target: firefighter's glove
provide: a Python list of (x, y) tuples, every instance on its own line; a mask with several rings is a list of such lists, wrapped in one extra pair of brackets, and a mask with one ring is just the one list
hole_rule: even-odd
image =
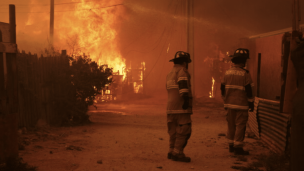
[(252, 112), (253, 112), (254, 108), (254, 102), (248, 102), (249, 107), (249, 111)]
[(184, 103), (182, 107), (184, 110), (188, 109), (189, 105), (189, 98), (190, 97), (186, 96), (184, 98)]

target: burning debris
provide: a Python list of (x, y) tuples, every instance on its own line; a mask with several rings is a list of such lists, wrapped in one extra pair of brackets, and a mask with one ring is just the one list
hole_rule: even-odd
[[(104, 89), (101, 93), (101, 96), (97, 98), (103, 102), (108, 101), (116, 100), (120, 100), (124, 98), (127, 96), (134, 94), (144, 94), (143, 87), (144, 76), (145, 70), (145, 62), (141, 62), (139, 67), (132, 68), (126, 69), (124, 68), (123, 72), (121, 73), (118, 71), (113, 73), (113, 75), (108, 79), (112, 79), (113, 82), (111, 84), (107, 84)], [(108, 67), (108, 64), (104, 66)]]
[(210, 98), (214, 98), (214, 90), (215, 80), (212, 76), (212, 82), (211, 91), (209, 91), (209, 96)]
[(128, 72), (127, 79), (127, 84), (129, 85), (133, 85), (133, 92), (137, 94), (139, 93), (143, 94), (143, 81), (145, 70), (145, 62), (141, 62), (139, 67), (133, 68), (128, 69), (127, 74)]

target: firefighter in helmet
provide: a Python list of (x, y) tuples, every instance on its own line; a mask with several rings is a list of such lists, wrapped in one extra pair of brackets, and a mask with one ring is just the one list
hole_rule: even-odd
[(191, 127), (192, 101), (192, 97), (190, 81), (190, 75), (187, 70), (188, 65), (191, 61), (190, 54), (182, 51), (178, 51), (175, 55), (174, 59), (169, 61), (174, 63), (173, 68), (167, 76), (166, 82), (166, 86), (168, 94), (167, 111), (167, 120), (168, 132), (170, 137), (169, 144), (169, 148), (168, 159), (171, 159), (175, 161), (189, 162), (191, 161), (190, 157), (186, 157), (183, 151), (190, 137), (191, 133)]
[(249, 151), (244, 151), (243, 146), (243, 142), (245, 135), (246, 126), (248, 119), (248, 110), (253, 111), (253, 98), (252, 89), (253, 83), (250, 74), (248, 70), (244, 69), (247, 59), (249, 59), (249, 49), (238, 48), (231, 57), (232, 65), (230, 69), (226, 71), (221, 84), (221, 93), (224, 100), (224, 107), (227, 111), (227, 115), (228, 129), (227, 137), (229, 145), (229, 152), (234, 152), (235, 155), (249, 155)]

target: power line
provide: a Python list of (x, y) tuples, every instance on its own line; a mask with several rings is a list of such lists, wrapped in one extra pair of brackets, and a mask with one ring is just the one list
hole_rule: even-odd
[[(154, 34), (152, 34), (153, 32), (148, 30), (149, 27), (149, 29), (154, 28), (151, 26), (158, 25), (154, 23), (154, 21), (158, 21), (158, 23), (160, 22), (159, 18), (155, 17), (154, 18), (152, 23), (152, 20), (150, 20), (150, 24), (151, 23), (148, 27), (146, 27), (144, 31), (142, 31), (140, 35), (135, 39), (131, 41), (128, 45), (123, 48), (122, 50), (124, 50), (128, 48), (133, 44), (137, 42), (139, 39), (143, 37), (143, 35), (147, 33), (148, 32), (149, 32), (149, 36), (145, 36), (149, 38)], [(171, 0), (170, 4), (168, 5), (167, 9), (168, 11), (170, 7), (173, 1), (174, 0)], [(129, 51), (128, 50), (127, 56), (131, 51), (135, 51), (137, 50), (133, 50)], [(158, 41), (156, 41), (157, 46), (159, 45)], [(144, 53), (146, 52), (141, 52)]]
[[(159, 78), (158, 76), (158, 81), (156, 82), (155, 91), (159, 86), (161, 76), (161, 74), (163, 74), (164, 67), (166, 62), (164, 60), (160, 74)], [(171, 39), (170, 40), (169, 42), (171, 42), (172, 37), (174, 28), (175, 28), (175, 25), (177, 21), (177, 20), (176, 18), (173, 22), (173, 24), (171, 26), (170, 35), (170, 39), (168, 34), (167, 40)], [(179, 3), (178, 0), (175, 8), (174, 16), (178, 15), (177, 14), (177, 10), (180, 3), (181, 4), (182, 4), (182, 1), (183, 0), (179, 0), (181, 1)], [(166, 60), (167, 60), (167, 58), (163, 58)], [(181, 5), (181, 7), (182, 8), (184, 7)]]
[[(13, 4), (16, 6), (21, 7), (36, 6), (50, 6), (50, 4)], [(57, 3), (53, 5), (61, 5), (72, 4), (83, 3), (92, 2), (101, 1), (99, 0), (91, 0), (93, 1), (78, 2), (71, 2)], [(7, 6), (10, 4), (0, 4), (0, 6)]]
[[(156, 65), (159, 61), (160, 57), (161, 57), (165, 47), (166, 47), (167, 43), (167, 42), (169, 39), (169, 34), (171, 39), (172, 37), (172, 31), (174, 28), (175, 22), (176, 22), (175, 20), (173, 26), (172, 24), (169, 30), (170, 33), (167, 34), (167, 38), (166, 38), (163, 46), (158, 57), (156, 61), (150, 70), (150, 72), (144, 77), (143, 81), (147, 79), (150, 74), (153, 70)], [(175, 9), (174, 15), (176, 14), (176, 10), (177, 10), (178, 3), (177, 2)], [(155, 87), (157, 86), (157, 82), (156, 81), (156, 85)], [(163, 65), (162, 70), (164, 66), (164, 62)]]
[[(59, 11), (55, 11), (55, 13), (60, 12), (65, 12), (78, 11), (89, 10), (100, 9), (113, 7), (123, 5), (125, 4), (115, 4), (117, 5), (113, 5), (104, 7), (93, 8), (87, 9), (71, 10)], [(50, 13), (48, 12), (15, 12), (18, 13)], [(1, 13), (8, 13), (6, 12), (0, 12)]]
[(87, 9), (73, 10), (59, 11), (54, 11), (57, 12), (62, 12), (75, 11), (89, 10), (96, 9), (100, 9), (114, 7), (122, 5), (125, 5), (123, 4), (115, 4), (117, 5), (113, 5), (104, 7), (93, 8)]

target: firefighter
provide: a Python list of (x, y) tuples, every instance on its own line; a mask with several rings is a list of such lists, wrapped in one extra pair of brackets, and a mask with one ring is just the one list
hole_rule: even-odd
[(229, 147), (229, 152), (234, 152), (235, 155), (249, 155), (249, 151), (244, 151), (243, 147), (243, 143), (245, 135), (246, 126), (248, 119), (248, 110), (253, 111), (254, 106), (253, 103), (253, 98), (252, 89), (253, 83), (250, 74), (248, 70), (244, 69), (247, 59), (249, 59), (249, 49), (238, 48), (234, 53), (231, 60), (233, 64), (230, 69), (226, 71), (221, 84), (221, 94), (224, 101), (224, 107), (227, 111), (226, 119), (228, 123), (228, 127), (227, 136)]
[(169, 136), (170, 137), (169, 144), (169, 148), (168, 159), (171, 159), (175, 161), (187, 162), (191, 161), (190, 157), (186, 157), (183, 150), (187, 144), (189, 138), (191, 134), (191, 127), (192, 101), (192, 97), (190, 81), (190, 75), (187, 70), (188, 65), (191, 61), (190, 54), (182, 51), (178, 51), (175, 55), (174, 59), (169, 61), (174, 63), (173, 68), (167, 76), (166, 82), (166, 86), (168, 94), (167, 111), (167, 124)]

